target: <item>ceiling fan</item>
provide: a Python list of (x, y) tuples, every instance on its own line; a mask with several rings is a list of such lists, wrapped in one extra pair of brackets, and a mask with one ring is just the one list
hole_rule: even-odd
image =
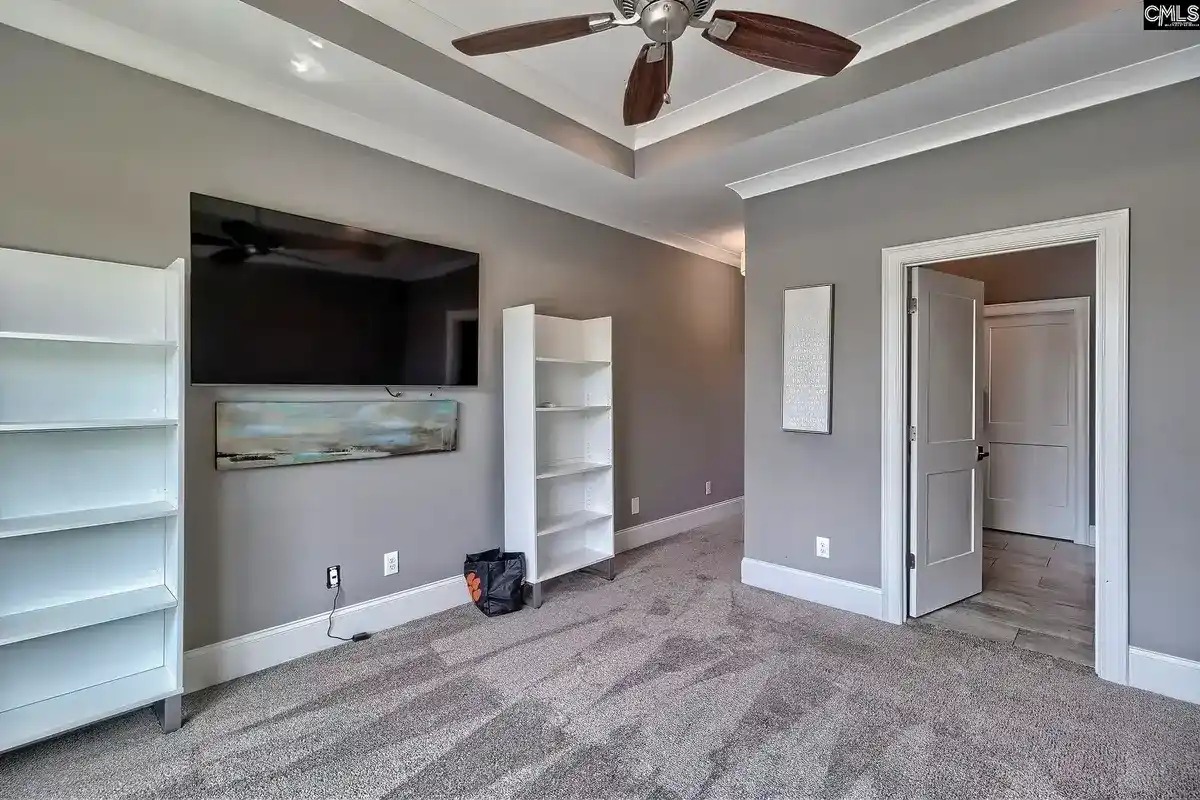
[(468, 57), (508, 52), (570, 40), (620, 27), (639, 27), (652, 42), (642, 47), (630, 75), (624, 101), (624, 123), (629, 126), (652, 121), (670, 100), (669, 90), (672, 68), (672, 42), (682, 36), (690, 26), (703, 30), (702, 37), (733, 54), (768, 67), (824, 77), (836, 75), (850, 63), (860, 50), (860, 45), (833, 32), (793, 19), (755, 12), (717, 10), (708, 22), (702, 19), (716, 0), (614, 0), (620, 14), (608, 12), (551, 19), (495, 29), (453, 40), (453, 46)]
[(207, 256), (213, 263), (227, 266), (241, 264), (252, 258), (279, 254), (295, 260), (325, 267), (324, 262), (299, 254), (295, 250), (326, 252), (347, 257), (365, 258), (376, 261), (384, 259), (386, 253), (382, 247), (367, 243), (349, 243), (298, 232), (290, 231), (283, 235), (252, 222), (236, 219), (227, 219), (220, 222), (220, 228), (224, 236), (216, 236), (198, 231), (192, 233), (192, 244), (222, 248)]

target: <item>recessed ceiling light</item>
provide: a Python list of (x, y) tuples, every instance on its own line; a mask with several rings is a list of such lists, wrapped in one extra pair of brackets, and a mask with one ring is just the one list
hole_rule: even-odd
[(325, 70), (321, 63), (310, 55), (298, 53), (290, 60), (289, 65), (293, 73), (302, 78), (309, 80), (315, 80), (325, 76)]

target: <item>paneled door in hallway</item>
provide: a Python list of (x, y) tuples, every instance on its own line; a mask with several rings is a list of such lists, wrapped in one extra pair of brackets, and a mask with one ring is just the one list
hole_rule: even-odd
[(983, 335), (984, 283), (923, 268), (912, 269), (911, 290), (914, 303), (911, 309), (910, 440), (909, 615), (916, 617), (982, 592), (982, 487), (979, 464), (988, 454), (983, 429)]
[(984, 357), (985, 381), (985, 432), (991, 444), (991, 457), (985, 472), (984, 523), (988, 528), (1088, 543), (1089, 515), (1089, 298), (989, 305), (985, 309)]

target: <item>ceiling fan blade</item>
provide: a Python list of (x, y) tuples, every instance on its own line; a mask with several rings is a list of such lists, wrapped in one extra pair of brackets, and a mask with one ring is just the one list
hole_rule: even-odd
[(297, 231), (290, 230), (282, 232), (280, 247), (295, 250), (320, 251), (325, 252), (330, 251), (343, 252), (345, 256), (376, 261), (382, 261), (386, 256), (386, 249), (380, 245), (371, 242), (348, 239), (335, 239)]
[(238, 244), (227, 238), (199, 232), (193, 232), (191, 238), (192, 244), (210, 246), (225, 247)]
[(805, 23), (783, 17), (753, 12), (717, 10), (703, 37), (729, 52), (762, 65), (783, 70), (826, 77), (836, 75), (852, 61), (862, 47), (856, 43), (830, 31)]
[(330, 267), (327, 263), (295, 252), (287, 248), (280, 249), (273, 254), (279, 256), (306, 264), (326, 268)]
[(516, 25), (487, 31), (453, 40), (452, 45), (467, 56), (487, 55), (524, 49), (575, 39), (615, 27), (615, 15), (611, 13), (602, 13), (558, 18)]
[[(662, 45), (644, 44), (630, 73), (624, 100), (624, 125), (629, 126), (641, 124), (655, 119), (663, 107), (669, 87), (674, 60), (672, 46), (669, 42)], [(648, 60), (657, 47), (665, 48), (664, 56), (654, 61)]]
[(239, 245), (248, 245), (260, 250), (269, 250), (278, 247), (280, 243), (275, 235), (267, 230), (245, 220), (228, 219), (221, 222), (220, 226), (223, 232)]
[(250, 252), (241, 247), (232, 247), (217, 251), (207, 257), (212, 263), (224, 266), (239, 265), (245, 262), (249, 258)]

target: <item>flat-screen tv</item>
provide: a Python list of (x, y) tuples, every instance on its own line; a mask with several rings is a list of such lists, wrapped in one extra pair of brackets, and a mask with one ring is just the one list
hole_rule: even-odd
[(190, 380), (196, 384), (464, 386), (478, 385), (479, 254), (340, 225), (197, 194), (191, 194)]

